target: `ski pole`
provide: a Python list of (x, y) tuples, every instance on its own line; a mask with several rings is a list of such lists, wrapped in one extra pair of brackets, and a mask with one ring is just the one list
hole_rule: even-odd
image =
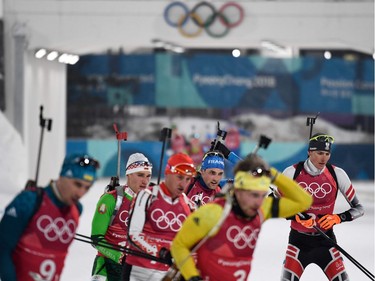
[(257, 153), (260, 148), (262, 148), (267, 149), (272, 140), (273, 139), (271, 139), (264, 135), (260, 135), (259, 141), (258, 142), (252, 153), (255, 154)]
[(169, 128), (164, 127), (161, 131), (160, 141), (162, 141), (162, 148), (160, 160), (159, 169), (158, 174), (157, 185), (159, 185), (161, 176), (162, 167), (164, 156), (165, 146), (167, 137), (169, 140), (171, 137), (172, 130)]
[(114, 123), (113, 126), (114, 129), (116, 134), (116, 137), (118, 141), (118, 145), (117, 170), (117, 177), (120, 178), (120, 174), (121, 160), (121, 140), (127, 141), (127, 132), (119, 132), (118, 128), (117, 127), (116, 123)]
[(129, 254), (145, 258), (151, 260), (166, 264), (168, 264), (168, 262), (164, 259), (156, 257), (146, 253), (134, 250), (107, 242), (102, 240), (94, 241), (91, 237), (84, 235), (76, 233), (76, 235), (74, 238), (75, 240), (93, 245), (95, 246), (99, 246), (115, 250)]
[(214, 140), (212, 145), (211, 146), (210, 151), (215, 150), (216, 146), (219, 141), (224, 141), (227, 135), (227, 132), (223, 130), (220, 129), (220, 123), (218, 120), (217, 125), (217, 132), (215, 140)]
[[(372, 280), (374, 281), (375, 279), (375, 278), (374, 274), (373, 274), (361, 264), (356, 260), (348, 253), (341, 247), (323, 231), (318, 227), (314, 225), (313, 228), (317, 231), (327, 240), (338, 250), (346, 257), (356, 266), (368, 277)], [(298, 214), (302, 219), (306, 219), (305, 215), (301, 214), (303, 213), (298, 213)]]
[(315, 117), (307, 117), (306, 124), (306, 126), (310, 126), (310, 135), (309, 139), (311, 139), (312, 135), (313, 126), (320, 113), (319, 111)]
[(43, 118), (43, 107), (41, 104), (40, 109), (40, 113), (39, 118), (40, 122), (41, 132), (39, 147), (38, 151), (37, 166), (35, 180), (35, 186), (37, 186), (38, 177), (39, 173), (40, 160), (41, 156), (42, 144), (43, 142), (44, 128), (47, 128), (47, 131), (51, 131), (52, 125), (52, 119), (47, 119)]
[(121, 140), (127, 141), (127, 132), (119, 132), (116, 122), (115, 124), (114, 122), (113, 127), (116, 134), (116, 138), (118, 142), (117, 157), (117, 176), (115, 177), (111, 177), (110, 182), (107, 186), (105, 190), (107, 192), (112, 190), (117, 186), (119, 185), (121, 162)]
[(33, 180), (29, 180), (27, 181), (25, 189), (32, 189), (38, 186), (37, 185), (37, 184), (39, 172), (40, 162), (42, 147), (44, 132), (45, 127), (47, 131), (51, 131), (52, 127), (52, 119), (47, 119), (43, 117), (43, 107), (41, 104), (40, 109), (39, 120), (39, 124), (41, 128), (40, 140), (39, 141), (38, 155), (37, 159), (36, 172), (35, 179)]
[[(257, 144), (252, 153), (249, 153), (248, 156), (252, 154), (256, 154), (260, 148), (267, 149), (272, 140), (272, 139), (269, 138), (263, 135), (261, 135)], [(232, 189), (232, 184), (228, 184), (224, 186), (220, 193), (225, 194), (230, 191), (231, 187)], [(233, 183), (233, 178), (232, 180), (228, 180), (228, 182)]]

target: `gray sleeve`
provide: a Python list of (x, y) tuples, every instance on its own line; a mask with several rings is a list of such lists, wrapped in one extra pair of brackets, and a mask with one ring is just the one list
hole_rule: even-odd
[(348, 176), (344, 170), (338, 167), (334, 167), (338, 183), (338, 187), (341, 193), (349, 204), (350, 208), (346, 211), (342, 213), (338, 214), (343, 222), (346, 221), (350, 221), (358, 218), (364, 215), (364, 209), (360, 202), (355, 190)]

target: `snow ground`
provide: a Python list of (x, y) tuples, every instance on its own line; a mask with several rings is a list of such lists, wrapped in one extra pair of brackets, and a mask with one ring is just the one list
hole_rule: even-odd
[[(349, 223), (344, 223), (335, 227), (335, 231), (339, 246), (342, 248), (351, 256), (371, 272), (374, 273), (374, 182), (355, 182), (354, 185), (357, 191), (359, 198), (365, 209), (365, 215), (357, 220)], [(289, 225), (287, 221), (283, 219), (273, 219), (266, 222), (263, 226), (258, 242), (253, 263), (251, 274), (248, 280), (255, 281), (272, 281), (280, 280), (281, 268), (288, 239)], [(96, 252), (90, 245), (79, 241), (74, 241), (70, 249), (61, 281), (77, 281), (90, 280), (92, 265)], [(97, 181), (90, 191), (82, 200), (84, 207), (84, 211), (81, 218), (78, 233), (90, 236), (91, 220), (98, 199), (108, 182), (108, 178)], [(365, 281), (370, 279), (352, 263), (348, 259), (344, 257), (347, 270), (351, 281)], [(319, 268), (314, 265), (309, 265), (300, 281), (321, 281), (326, 280)], [(339, 195), (336, 207), (336, 211), (343, 211), (347, 209), (348, 205), (344, 199)]]

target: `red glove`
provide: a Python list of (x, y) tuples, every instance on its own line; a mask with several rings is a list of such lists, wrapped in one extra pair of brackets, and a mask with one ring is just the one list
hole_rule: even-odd
[(321, 218), (318, 221), (319, 224), (322, 229), (327, 230), (331, 228), (335, 225), (341, 223), (341, 220), (339, 216), (335, 214), (328, 214), (326, 215), (325, 215)]
[(313, 216), (312, 218), (310, 215), (308, 219), (304, 219), (300, 218), (301, 217), (297, 214), (296, 216), (295, 214), (295, 218), (298, 223), (299, 223), (303, 226), (307, 228), (314, 228), (312, 227), (316, 225), (314, 218), (313, 220)]

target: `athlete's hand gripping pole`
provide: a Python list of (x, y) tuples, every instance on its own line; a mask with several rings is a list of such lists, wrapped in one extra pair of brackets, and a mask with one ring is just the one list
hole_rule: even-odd
[(166, 140), (171, 138), (172, 132), (173, 131), (169, 128), (165, 127), (161, 130), (160, 141), (162, 141), (162, 149), (160, 159), (159, 169), (158, 174), (157, 185), (161, 184), (160, 183), (162, 168), (163, 161), (164, 157), (165, 148)]
[[(325, 239), (331, 243), (333, 247), (334, 247), (338, 250), (346, 257), (356, 266), (368, 277), (372, 280), (374, 281), (375, 280), (375, 276), (367, 269), (342, 248), (334, 241), (323, 231), (318, 227), (315, 225), (311, 226), (322, 235)], [(298, 213), (298, 215), (301, 219), (305, 220), (308, 219), (304, 214), (300, 213)]]

